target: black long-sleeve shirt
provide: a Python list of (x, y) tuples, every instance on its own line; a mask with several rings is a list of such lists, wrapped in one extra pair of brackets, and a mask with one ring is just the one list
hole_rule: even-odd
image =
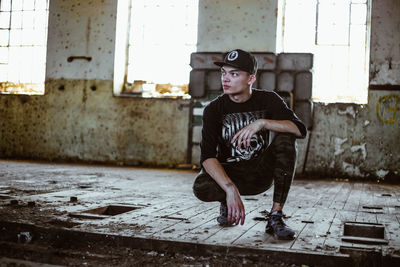
[(236, 144), (231, 144), (231, 140), (238, 131), (249, 124), (258, 119), (285, 120), (289, 120), (296, 124), (301, 134), (300, 138), (304, 138), (307, 133), (306, 127), (278, 94), (274, 92), (252, 89), (252, 94), (249, 100), (243, 103), (236, 103), (231, 100), (228, 95), (222, 95), (212, 101), (205, 107), (203, 115), (203, 121), (200, 165), (208, 158), (216, 158), (221, 162), (234, 162), (251, 159), (256, 157), (269, 146), (269, 131), (264, 129), (255, 134), (251, 139), (250, 146), (246, 148), (242, 147), (238, 148)]

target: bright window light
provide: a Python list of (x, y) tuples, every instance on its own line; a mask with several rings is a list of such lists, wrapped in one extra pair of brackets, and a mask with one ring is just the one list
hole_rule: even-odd
[(338, 102), (367, 103), (368, 91), (368, 55), (369, 51), (367, 42), (368, 24), (368, 0), (285, 0), (283, 16), (284, 16), (282, 52), (308, 52), (314, 54), (314, 61), (313, 100), (321, 102)]
[(190, 69), (190, 54), (196, 51), (197, 35), (198, 0), (187, 0), (183, 1), (177, 0), (132, 0), (131, 9), (131, 17), (129, 39), (127, 79), (127, 83), (124, 93), (137, 93), (145, 97), (176, 96), (188, 96), (188, 88)]
[(1, 0), (0, 9), (0, 93), (17, 94), (44, 94), (47, 32), (48, 14), (49, 0), (37, 0), (33, 1), (23, 0)]

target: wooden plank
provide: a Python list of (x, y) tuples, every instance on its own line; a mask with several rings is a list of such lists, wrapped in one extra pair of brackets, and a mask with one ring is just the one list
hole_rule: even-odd
[[(247, 231), (255, 226), (255, 224), (261, 222), (254, 219), (260, 218), (264, 218), (266, 217), (259, 212), (264, 210), (262, 206), (257, 206), (251, 208), (253, 209), (246, 213), (246, 223), (242, 226), (238, 226), (234, 227), (224, 228), (212, 235), (203, 240), (208, 243), (212, 243), (219, 244), (226, 242), (232, 243), (246, 233)], [(230, 238), (227, 240), (227, 236)], [(265, 226), (265, 220), (264, 223)]]
[[(230, 243), (235, 237), (242, 232), (241, 228), (247, 229), (245, 225), (251, 224), (251, 220), (250, 222), (248, 217), (244, 226), (222, 227), (217, 224), (216, 217), (219, 216), (219, 206), (212, 220), (210, 220), (203, 224), (199, 225), (195, 228), (183, 234), (183, 235), (179, 237), (188, 240), (196, 240), (204, 242), (216, 243), (222, 238), (214, 240), (210, 238), (216, 234), (220, 231), (230, 231), (229, 238), (225, 235), (223, 239), (225, 243)], [(256, 214), (261, 207), (265, 207), (265, 199), (261, 200), (263, 201), (258, 202), (254, 202), (250, 200), (244, 200), (244, 204), (246, 209), (246, 218), (250, 214), (254, 212), (254, 216), (261, 216), (258, 214)], [(262, 195), (261, 195), (257, 197), (262, 197)], [(244, 197), (245, 199), (250, 197)], [(232, 234), (236, 232), (236, 235)]]
[(327, 191), (323, 194), (321, 196), (317, 203), (314, 206), (316, 207), (327, 208), (331, 205), (334, 200), (336, 196), (341, 190), (344, 185), (344, 183), (331, 182)]
[(338, 251), (341, 245), (343, 245), (341, 239), (341, 238), (343, 234), (343, 230), (344, 222), (349, 221), (354, 221), (356, 217), (356, 212), (340, 210), (336, 210), (327, 232), (328, 234), (322, 246), (324, 250), (329, 251)]
[(296, 241), (298, 237), (304, 229), (305, 225), (302, 221), (306, 221), (310, 219), (313, 215), (315, 213), (316, 209), (312, 207), (308, 208), (302, 209), (294, 209), (290, 210), (292, 215), (289, 219), (285, 220), (285, 223), (296, 232), (295, 239), (293, 240), (279, 240), (270, 235), (273, 238), (269, 238), (268, 241), (263, 243), (258, 246), (261, 248), (265, 248), (286, 249), (290, 249)]
[(353, 187), (349, 197), (346, 202), (343, 208), (343, 210), (356, 211), (358, 211), (359, 208), (361, 195), (363, 191), (363, 184), (358, 182), (354, 183), (353, 182)]
[(301, 233), (297, 238), (295, 242), (291, 248), (298, 250), (322, 250), (325, 239), (330, 235), (329, 230), (332, 222), (335, 215), (335, 210), (330, 209), (326, 209), (318, 208), (315, 213), (310, 220), (310, 223), (306, 223), (304, 229)]
[[(247, 229), (247, 231), (232, 241), (232, 244), (243, 246), (250, 246), (263, 247), (263, 244), (271, 244), (276, 242), (273, 236), (269, 234), (265, 233), (266, 221), (258, 221), (253, 224), (253, 226)], [(301, 209), (294, 207), (289, 206), (284, 209), (284, 213), (290, 218), (284, 220), (292, 227), (294, 221), (294, 217)]]
[(185, 239), (186, 234), (192, 231), (194, 231), (200, 226), (207, 223), (212, 222), (216, 223), (215, 219), (216, 219), (217, 214), (215, 211), (215, 207), (211, 207), (206, 210), (193, 216), (190, 216), (188, 220), (182, 221), (178, 221), (174, 224), (168, 226), (156, 232), (151, 236), (166, 239), (174, 239), (181, 240)]
[(351, 193), (354, 186), (354, 184), (352, 183), (347, 182), (343, 184), (343, 186), (335, 196), (332, 202), (329, 206), (329, 208), (334, 209), (342, 210), (344, 207)]
[(387, 254), (391, 254), (393, 249), (396, 250), (400, 250), (400, 224), (395, 215), (391, 214), (384, 214), (382, 215), (378, 215), (377, 217), (378, 223), (383, 224), (385, 227), (385, 237), (389, 242), (388, 246), (383, 246), (384, 253)]

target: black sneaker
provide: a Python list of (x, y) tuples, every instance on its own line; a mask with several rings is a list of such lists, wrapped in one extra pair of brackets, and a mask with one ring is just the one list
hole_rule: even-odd
[(282, 211), (273, 211), (267, 215), (267, 221), (266, 232), (272, 234), (278, 238), (279, 239), (291, 240), (294, 238), (295, 232), (291, 229), (284, 223), (282, 218), (283, 216)]
[(218, 222), (220, 226), (227, 227), (232, 226), (233, 224), (232, 222), (228, 221), (228, 217), (227, 219), (228, 213), (228, 209), (226, 204), (221, 202), (220, 209), (220, 216), (217, 217), (217, 222)]

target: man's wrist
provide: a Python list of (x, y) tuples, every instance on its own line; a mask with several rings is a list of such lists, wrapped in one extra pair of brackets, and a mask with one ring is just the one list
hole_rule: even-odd
[(227, 182), (226, 184), (225, 182), (225, 192), (228, 193), (232, 193), (236, 191), (237, 190), (235, 184), (231, 182)]

